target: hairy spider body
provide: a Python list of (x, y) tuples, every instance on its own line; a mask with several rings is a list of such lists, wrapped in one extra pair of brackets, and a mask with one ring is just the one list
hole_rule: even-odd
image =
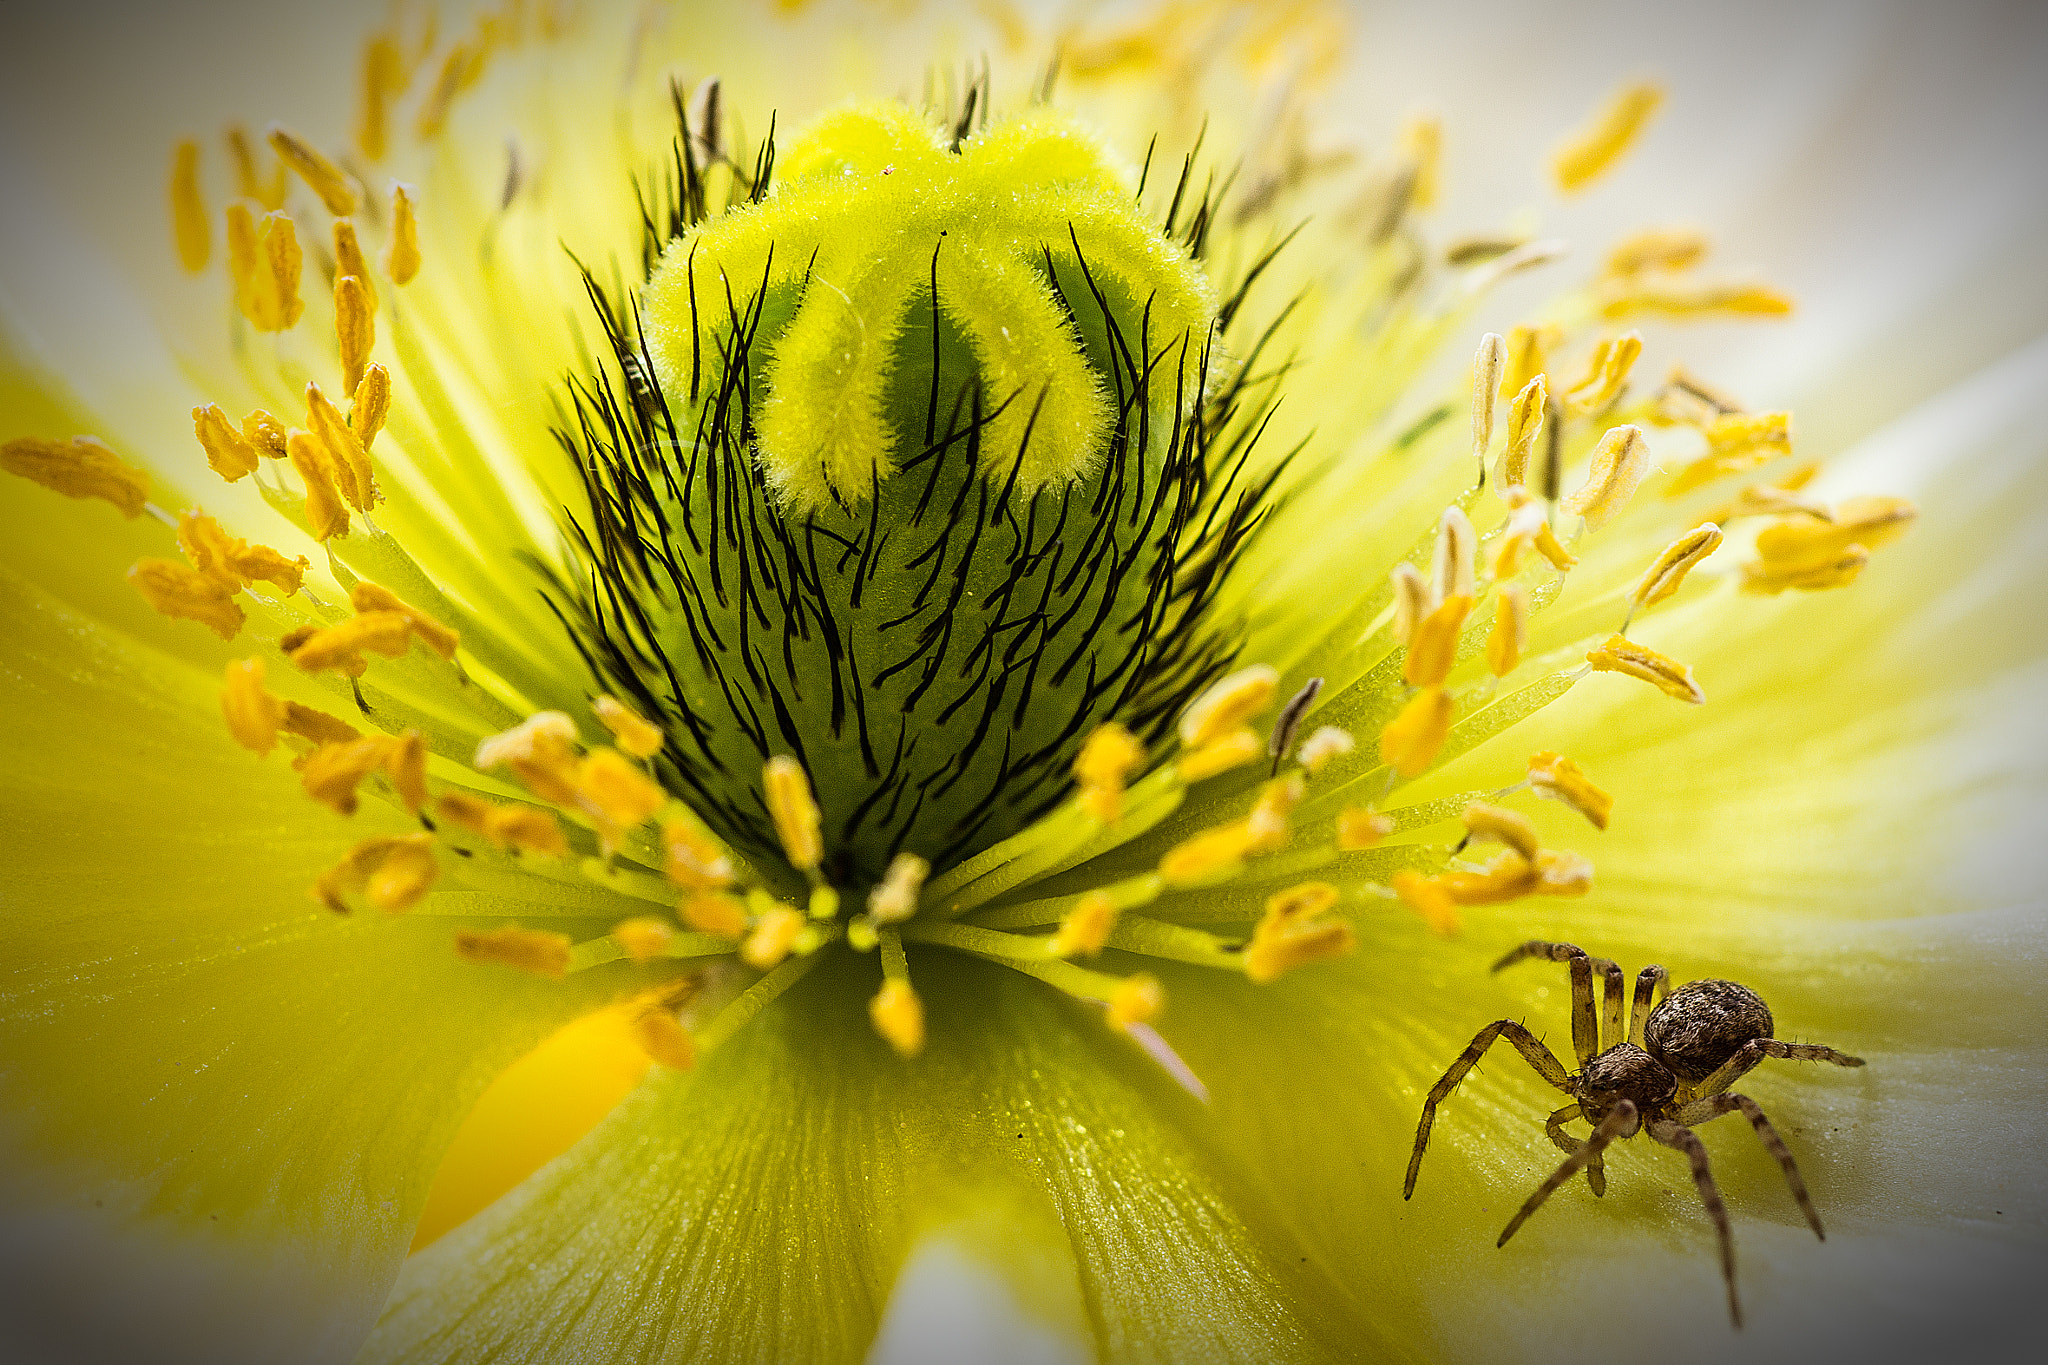
[[(1762, 997), (1743, 985), (1719, 979), (1697, 980), (1673, 990), (1663, 966), (1645, 967), (1636, 978), (1626, 1036), (1622, 1033), (1624, 977), (1617, 963), (1590, 957), (1574, 944), (1539, 941), (1526, 942), (1495, 963), (1494, 971), (1531, 957), (1569, 963), (1573, 998), (1573, 1040), (1579, 1071), (1570, 1073), (1545, 1044), (1516, 1021), (1501, 1019), (1482, 1030), (1426, 1096), (1404, 1185), (1404, 1199), (1412, 1196), (1438, 1104), (1454, 1089), (1496, 1039), (1506, 1038), (1543, 1078), (1573, 1100), (1546, 1118), (1546, 1134), (1568, 1157), (1522, 1206), (1497, 1239), (1501, 1246), (1558, 1187), (1583, 1168), (1595, 1196), (1605, 1195), (1604, 1151), (1614, 1140), (1641, 1132), (1687, 1156), (1703, 1204), (1717, 1230), (1731, 1318), (1738, 1328), (1743, 1321), (1735, 1285), (1732, 1229), (1694, 1126), (1740, 1109), (1785, 1174), (1789, 1188), (1818, 1238), (1826, 1235), (1793, 1158), (1758, 1105), (1728, 1088), (1767, 1056), (1861, 1067), (1863, 1060), (1823, 1046), (1782, 1042), (1773, 1036), (1774, 1021)], [(1584, 1117), (1594, 1129), (1583, 1143), (1562, 1132), (1565, 1122)], [(1592, 986), (1595, 969), (1605, 982), (1597, 1014)]]

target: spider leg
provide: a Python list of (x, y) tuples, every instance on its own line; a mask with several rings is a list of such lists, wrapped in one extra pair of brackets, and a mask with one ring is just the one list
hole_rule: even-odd
[(1554, 1191), (1566, 1183), (1580, 1168), (1598, 1160), (1605, 1148), (1617, 1137), (1634, 1130), (1638, 1112), (1632, 1102), (1625, 1099), (1618, 1102), (1585, 1143), (1579, 1145), (1567, 1159), (1534, 1192), (1510, 1221), (1497, 1240), (1497, 1246), (1502, 1246)]
[(1722, 1268), (1732, 1321), (1738, 1329), (1742, 1326), (1742, 1316), (1736, 1288), (1732, 1230), (1727, 1211), (1713, 1179), (1704, 1146), (1690, 1128), (1673, 1122), (1657, 1122), (1646, 1129), (1653, 1140), (1682, 1152), (1688, 1157), (1694, 1179), (1704, 1206), (1718, 1233)]
[(1545, 1081), (1570, 1094), (1570, 1074), (1544, 1044), (1520, 1024), (1510, 1020), (1499, 1020), (1480, 1031), (1426, 1096), (1419, 1123), (1414, 1147), (1404, 1180), (1404, 1200), (1412, 1196), (1438, 1104), (1450, 1094), (1496, 1039), (1505, 1036)]
[(1604, 1046), (1610, 1047), (1624, 1040), (1621, 1031), (1623, 1013), (1624, 973), (1617, 963), (1603, 958), (1590, 958), (1588, 970), (1603, 974), (1603, 985), (1601, 1006), (1602, 1024), (1594, 1045), (1596, 1053)]
[(1497, 972), (1510, 965), (1532, 957), (1569, 962), (1573, 997), (1572, 1029), (1574, 1048), (1578, 1063), (1583, 1068), (1599, 1051), (1598, 1030), (1591, 985), (1591, 961), (1583, 950), (1572, 944), (1531, 939), (1511, 951), (1494, 964), (1492, 970)]
[[(1583, 1111), (1576, 1102), (1553, 1112), (1546, 1120), (1546, 1134), (1557, 1147), (1569, 1155), (1577, 1152), (1581, 1143), (1562, 1132), (1563, 1124), (1575, 1118), (1583, 1117)], [(1588, 1183), (1596, 1197), (1604, 1197), (1606, 1185), (1603, 1160), (1597, 1154), (1587, 1162), (1586, 1171)]]
[(1759, 1106), (1745, 1095), (1723, 1093), (1698, 1099), (1682, 1107), (1675, 1116), (1678, 1123), (1691, 1127), (1738, 1109), (1748, 1118), (1762, 1143), (1780, 1165), (1793, 1195), (1810, 1225), (1820, 1239), (1825, 1240), (1825, 1232), (1793, 1157)]
[(1844, 1067), (1862, 1067), (1864, 1060), (1821, 1045), (1792, 1043), (1770, 1038), (1752, 1040), (1720, 1067), (1697, 1085), (1693, 1091), (1695, 1097), (1712, 1096), (1725, 1091), (1766, 1057), (1796, 1060), (1825, 1061)]
[(1644, 1045), (1646, 1022), (1654, 1004), (1653, 997), (1668, 996), (1670, 991), (1669, 972), (1661, 965), (1646, 966), (1638, 975), (1634, 989), (1628, 1041), (1639, 1047)]

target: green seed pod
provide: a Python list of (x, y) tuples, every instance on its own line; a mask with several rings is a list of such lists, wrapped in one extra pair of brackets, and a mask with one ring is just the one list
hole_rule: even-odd
[(774, 189), (682, 231), (664, 249), (642, 296), (639, 329), (614, 328), (624, 394), (586, 394), (584, 428), (594, 525), (582, 528), (595, 580), (581, 590), (581, 637), (598, 674), (666, 724), (673, 782), (724, 836), (755, 855), (778, 854), (760, 784), (764, 759), (786, 753), (810, 775), (823, 815), (824, 875), (836, 884), (871, 884), (902, 850), (942, 868), (1006, 837), (1067, 793), (1074, 754), (1094, 726), (1113, 719), (1150, 741), (1229, 660), (1234, 646), (1205, 613), (1256, 515), (1257, 496), (1218, 478), (1210, 440), (1217, 299), (1188, 250), (1142, 216), (1130, 178), (1081, 124), (1044, 106), (957, 140), (912, 108), (892, 102), (835, 112), (779, 153)]

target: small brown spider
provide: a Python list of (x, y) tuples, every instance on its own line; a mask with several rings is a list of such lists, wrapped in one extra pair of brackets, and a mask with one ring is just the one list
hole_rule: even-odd
[[(1770, 1010), (1756, 993), (1738, 983), (1710, 978), (1672, 989), (1663, 966), (1645, 967), (1636, 979), (1627, 1039), (1621, 1035), (1624, 976), (1619, 966), (1570, 944), (1530, 940), (1495, 963), (1494, 972), (1530, 957), (1569, 962), (1573, 997), (1573, 1042), (1580, 1069), (1574, 1075), (1523, 1025), (1503, 1018), (1483, 1029), (1426, 1096), (1404, 1185), (1404, 1199), (1412, 1196), (1438, 1104), (1455, 1088), (1497, 1038), (1506, 1037), (1542, 1077), (1574, 1100), (1546, 1119), (1546, 1134), (1568, 1157), (1528, 1199), (1502, 1232), (1496, 1245), (1504, 1244), (1546, 1199), (1583, 1167), (1595, 1196), (1605, 1195), (1604, 1150), (1613, 1140), (1643, 1131), (1658, 1143), (1685, 1152), (1705, 1208), (1717, 1229), (1731, 1316), (1738, 1329), (1743, 1321), (1735, 1287), (1733, 1243), (1729, 1219), (1710, 1172), (1705, 1149), (1691, 1128), (1739, 1108), (1748, 1117), (1763, 1144), (1782, 1167), (1790, 1189), (1817, 1237), (1826, 1236), (1792, 1156), (1756, 1102), (1726, 1090), (1766, 1057), (1828, 1062), (1847, 1067), (1863, 1067), (1863, 1060), (1826, 1047), (1775, 1040)], [(1591, 984), (1595, 968), (1604, 973), (1603, 1010), (1609, 1046), (1603, 1051)], [(1577, 1143), (1562, 1132), (1562, 1124), (1581, 1116), (1594, 1126), (1589, 1140)]]

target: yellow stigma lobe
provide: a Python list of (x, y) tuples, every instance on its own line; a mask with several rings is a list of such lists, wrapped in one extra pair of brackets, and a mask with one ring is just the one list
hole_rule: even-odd
[(1651, 683), (1673, 698), (1696, 704), (1704, 703), (1705, 696), (1691, 675), (1691, 668), (1617, 633), (1587, 653), (1587, 662), (1597, 671), (1619, 672)]
[(608, 695), (599, 695), (592, 703), (593, 714), (613, 735), (620, 749), (636, 758), (648, 759), (661, 749), (665, 739), (663, 731), (643, 718), (635, 711)]
[(1624, 87), (1609, 99), (1589, 125), (1562, 145), (1553, 156), (1552, 169), (1558, 187), (1567, 194), (1582, 190), (1618, 160), (1636, 138), (1663, 101), (1664, 91), (1654, 82), (1640, 81)]
[(1529, 783), (1536, 795), (1559, 801), (1580, 813), (1597, 829), (1604, 831), (1608, 828), (1613, 802), (1612, 796), (1592, 783), (1576, 762), (1555, 751), (1543, 751), (1531, 756), (1528, 762)]
[(570, 964), (572, 942), (568, 936), (551, 931), (536, 930), (517, 925), (508, 925), (492, 931), (459, 931), (454, 938), (458, 954), (472, 963), (503, 965), (538, 975), (559, 979), (566, 975)]
[(170, 186), (170, 201), (175, 241), (181, 264), (187, 272), (196, 273), (204, 269), (210, 257), (211, 240), (209, 219), (199, 183), (199, 145), (194, 139), (184, 139), (176, 147)]
[(1649, 469), (1650, 461), (1648, 446), (1640, 427), (1630, 424), (1608, 430), (1594, 450), (1585, 484), (1559, 502), (1563, 511), (1583, 516), (1590, 528), (1597, 529), (1623, 510)]
[(211, 628), (222, 640), (232, 640), (245, 622), (245, 613), (232, 600), (234, 589), (191, 567), (167, 559), (146, 558), (137, 562), (128, 572), (128, 580), (156, 611), (166, 616), (197, 621)]
[(784, 854), (791, 867), (799, 871), (815, 869), (822, 859), (821, 816), (808, 779), (800, 765), (788, 756), (778, 755), (769, 759), (764, 769), (764, 795)]
[(870, 1016), (874, 1029), (903, 1057), (913, 1057), (921, 1053), (925, 1040), (924, 1016), (921, 1001), (907, 980), (887, 980), (869, 1003)]
[(1268, 665), (1260, 664), (1247, 667), (1225, 677), (1209, 687), (1184, 712), (1179, 722), (1179, 735), (1184, 746), (1198, 749), (1213, 742), (1239, 727), (1270, 705), (1278, 684), (1278, 672)]
[(346, 217), (356, 210), (359, 200), (350, 180), (334, 162), (295, 133), (278, 124), (271, 124), (266, 138), (283, 163), (299, 176), (321, 199), (330, 213), (338, 217)]
[(68, 441), (30, 437), (10, 440), (0, 447), (0, 469), (75, 499), (100, 498), (113, 504), (130, 519), (142, 513), (148, 501), (149, 479), (145, 473), (127, 464), (99, 439), (91, 436), (74, 436)]

